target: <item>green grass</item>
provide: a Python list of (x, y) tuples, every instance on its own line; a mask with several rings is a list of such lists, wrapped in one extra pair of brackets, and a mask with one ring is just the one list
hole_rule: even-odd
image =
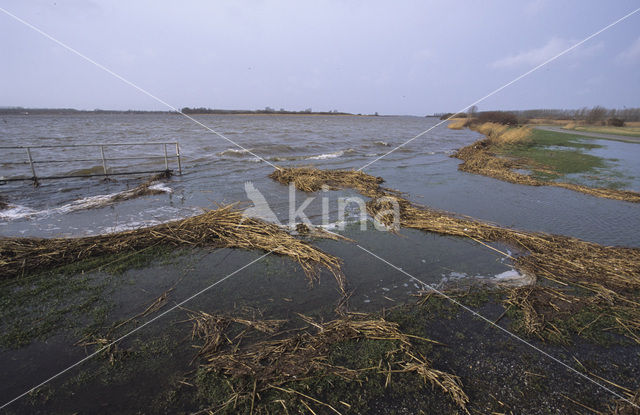
[(596, 173), (597, 168), (605, 168), (609, 165), (605, 159), (585, 153), (585, 150), (603, 147), (598, 145), (581, 141), (576, 135), (539, 130), (533, 130), (530, 143), (519, 144), (501, 147), (497, 150), (498, 154), (529, 160), (533, 171), (537, 165), (552, 172), (539, 172), (535, 173), (537, 177), (543, 180), (552, 180), (566, 174), (587, 173)]

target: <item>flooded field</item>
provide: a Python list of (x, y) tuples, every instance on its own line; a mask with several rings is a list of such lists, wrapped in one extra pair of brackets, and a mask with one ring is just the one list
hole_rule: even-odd
[[(514, 287), (531, 281), (515, 270), (512, 259), (520, 253), (511, 246), (402, 228), (397, 233), (377, 230), (369, 216), (362, 216), (356, 205), (349, 205), (343, 218), (339, 199), (360, 197), (353, 188), (307, 193), (282, 185), (268, 177), (274, 168), (177, 115), (79, 115), (75, 116), (6, 116), (2, 128), (3, 146), (18, 145), (163, 141), (180, 141), (183, 173), (153, 184), (155, 193), (127, 199), (116, 197), (147, 181), (148, 177), (119, 177), (107, 182), (99, 178), (43, 181), (37, 189), (28, 182), (5, 182), (0, 191), (8, 206), (0, 212), (0, 235), (40, 237), (87, 236), (154, 225), (199, 214), (202, 210), (240, 201), (240, 208), (254, 206), (256, 189), (282, 224), (289, 223), (291, 194), (295, 195), (294, 211), (312, 197), (304, 211), (312, 223), (351, 240), (333, 240), (300, 236), (313, 246), (340, 259), (348, 287), (348, 311), (386, 317), (418, 337), (441, 342), (447, 346), (415, 345), (437, 369), (458, 375), (475, 409), (541, 413), (556, 408), (576, 409), (565, 394), (588, 406), (614, 405), (615, 397), (492, 327), (457, 306), (425, 296), (429, 287), (460, 287), (459, 301), (493, 321), (516, 321), (492, 289), (498, 282)], [(120, 337), (127, 336), (116, 345), (64, 373), (5, 409), (9, 413), (194, 413), (203, 410), (253, 413), (256, 394), (249, 384), (239, 407), (224, 407), (212, 397), (196, 357), (202, 342), (192, 330), (194, 312), (286, 321), (284, 330), (315, 326), (301, 316), (328, 323), (345, 300), (333, 276), (325, 270), (314, 285), (292, 259), (260, 251), (185, 247), (107, 258), (101, 262), (1, 281), (0, 403), (7, 402)], [(400, 191), (410, 202), (521, 230), (559, 234), (605, 245), (640, 247), (638, 204), (593, 197), (559, 188), (522, 186), (456, 170), (460, 161), (449, 156), (457, 149), (482, 138), (476, 131), (448, 129), (443, 125), (366, 168), (365, 173), (385, 179), (383, 186)], [(438, 119), (417, 117), (197, 116), (198, 120), (279, 167), (309, 165), (325, 169), (356, 169), (437, 123)], [(599, 343), (574, 338), (570, 354), (558, 343), (533, 340), (572, 367), (577, 359), (602, 377), (636, 389), (640, 366), (623, 362), (639, 361), (638, 343), (608, 339)], [(420, 407), (426, 402), (445, 413), (463, 410), (428, 383), (424, 390), (367, 392), (367, 403), (348, 403), (333, 411), (311, 399), (305, 400), (317, 413), (354, 412), (386, 413)], [(607, 160), (626, 186), (638, 191), (640, 145), (596, 140), (599, 146), (589, 152)], [(518, 386), (493, 400), (481, 391), (497, 387), (493, 375), (508, 379)], [(0, 176), (29, 175), (9, 162), (24, 156), (6, 153), (0, 159)], [(58, 167), (62, 173), (99, 170), (102, 165), (77, 162)], [(305, 391), (333, 402), (322, 384)], [(397, 387), (423, 384), (423, 379), (404, 379), (402, 373)], [(588, 315), (585, 330), (597, 316)], [(516, 406), (526, 396), (531, 404)], [(227, 333), (229, 345), (237, 339)]]

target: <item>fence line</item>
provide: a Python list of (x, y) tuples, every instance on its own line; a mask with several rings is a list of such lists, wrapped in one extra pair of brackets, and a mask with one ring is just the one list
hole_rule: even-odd
[[(182, 168), (180, 148), (178, 142), (151, 142), (149, 143), (107, 143), (85, 144), (51, 145), (9, 146), (0, 146), (0, 150), (20, 150), (24, 149), (26, 153), (26, 159), (23, 161), (13, 161), (3, 162), (4, 165), (20, 165), (29, 164), (32, 176), (31, 178), (21, 177), (11, 177), (7, 178), (3, 177), (0, 180), (4, 182), (13, 181), (32, 180), (34, 185), (38, 186), (38, 180), (47, 179), (55, 179), (104, 176), (106, 178), (111, 175), (124, 175), (159, 172), (157, 171), (113, 172), (109, 172), (108, 162), (120, 160), (164, 160), (164, 171), (170, 171), (170, 159), (176, 159), (178, 173), (182, 175)], [(48, 164), (78, 162), (91, 162), (93, 161), (102, 163), (103, 174), (70, 174), (42, 176), (38, 176), (36, 172), (36, 164)], [(52, 159), (35, 159), (32, 153), (33, 149), (91, 148), (92, 147), (99, 148), (99, 158), (65, 159), (60, 160)], [(162, 146), (164, 154), (159, 156), (135, 156), (107, 157), (105, 154), (105, 148), (114, 147), (122, 147), (124, 146)], [(175, 155), (169, 153), (168, 146), (175, 146)]]

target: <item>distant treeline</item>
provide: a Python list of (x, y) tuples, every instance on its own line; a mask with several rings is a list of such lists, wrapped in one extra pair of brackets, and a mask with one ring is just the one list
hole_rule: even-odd
[(282, 109), (276, 110), (270, 107), (260, 110), (234, 110), (214, 109), (202, 107), (196, 108), (185, 107), (180, 110), (185, 114), (219, 114), (223, 115), (244, 114), (303, 114), (326, 115), (353, 115), (352, 113), (340, 112), (336, 110), (315, 112), (310, 108), (299, 111), (293, 111)]
[[(71, 108), (35, 108), (13, 107), (0, 107), (0, 115), (20, 114), (18, 115), (37, 114), (59, 115), (72, 114), (146, 114), (155, 113), (160, 114), (179, 113), (176, 111), (154, 111), (132, 110), (104, 110), (100, 109), (90, 110), (79, 110)], [(310, 108), (300, 111), (292, 111), (281, 109), (277, 110), (267, 107), (261, 110), (234, 110), (214, 109), (202, 107), (196, 108), (185, 107), (180, 110), (185, 114), (219, 114), (223, 115), (244, 114), (302, 114), (325, 115), (353, 115), (352, 113), (340, 112), (336, 110), (315, 112)], [(377, 113), (372, 115), (378, 115)]]
[(449, 113), (437, 114), (441, 119), (454, 118), (502, 118), (510, 122), (503, 122), (507, 124), (515, 122), (521, 124), (525, 123), (532, 119), (572, 120), (577, 121), (583, 121), (589, 124), (608, 123), (614, 125), (621, 122), (640, 121), (640, 108), (608, 109), (601, 106), (596, 106), (591, 108), (585, 107), (578, 109), (541, 109), (525, 110), (503, 111), (491, 111), (460, 113)]
[(79, 114), (136, 114), (159, 113), (165, 114), (169, 113), (173, 113), (173, 111), (153, 111), (131, 110), (104, 110), (100, 109), (90, 110), (80, 110), (69, 108), (34, 108), (12, 107), (0, 107), (0, 115), (22, 114), (23, 115), (29, 114), (52, 115)]

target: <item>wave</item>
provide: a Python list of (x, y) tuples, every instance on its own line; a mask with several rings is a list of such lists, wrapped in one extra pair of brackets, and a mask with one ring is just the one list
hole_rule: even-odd
[(253, 151), (252, 149), (229, 148), (228, 148), (218, 153), (216, 153), (220, 156), (234, 156), (239, 157), (243, 155)]
[(379, 140), (381, 141), (375, 141), (374, 144), (382, 146), (388, 147), (392, 146), (387, 142), (383, 141)]
[(322, 154), (313, 156), (309, 156), (304, 159), (311, 160), (319, 160), (335, 158), (340, 157), (347, 153), (351, 153), (355, 152), (355, 150), (351, 148), (350, 149), (344, 150), (340, 150), (335, 152)]
[(270, 154), (277, 154), (285, 152), (291, 152), (301, 149), (299, 148), (297, 149), (289, 145), (285, 144), (269, 144), (265, 145), (261, 145), (258, 150), (262, 153), (269, 155)]
[(285, 156), (278, 156), (269, 158), (270, 161), (276, 161), (274, 162), (285, 161), (310, 160), (320, 160), (336, 158), (340, 157), (346, 154), (351, 154), (357, 151), (351, 148), (350, 149), (342, 150), (330, 153), (324, 153), (316, 155), (307, 155)]
[(129, 190), (103, 195), (98, 195), (79, 199), (58, 207), (50, 209), (36, 210), (20, 205), (7, 204), (7, 208), (0, 210), (0, 218), (8, 221), (36, 217), (48, 216), (54, 214), (66, 214), (78, 211), (104, 207), (118, 202), (135, 198), (142, 196), (166, 193), (173, 193), (172, 189), (163, 183), (152, 180)]
[(32, 216), (39, 212), (24, 206), (19, 205), (7, 204), (4, 209), (0, 210), (0, 218), (8, 221)]

